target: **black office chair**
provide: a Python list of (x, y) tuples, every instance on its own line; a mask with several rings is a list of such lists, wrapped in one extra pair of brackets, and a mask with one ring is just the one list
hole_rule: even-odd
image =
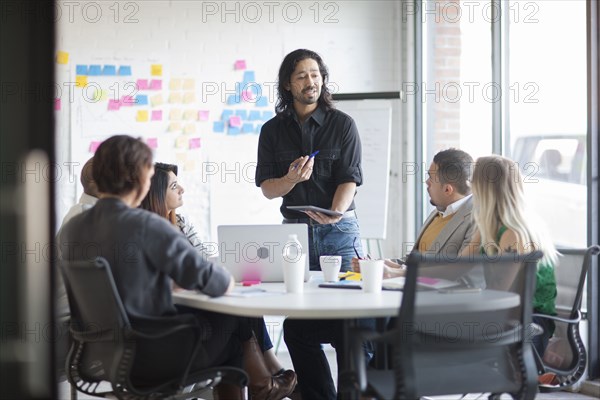
[[(534, 399), (537, 392), (537, 377), (532, 345), (527, 336), (527, 328), (531, 322), (536, 265), (543, 254), (537, 252), (526, 255), (480, 256), (443, 261), (438, 255), (411, 254), (407, 261), (407, 272), (398, 317), (384, 334), (355, 330), (351, 336), (350, 354), (355, 374), (355, 386), (361, 393), (381, 399), (415, 399), (420, 397), (472, 393), (490, 393), (490, 399), (498, 398), (500, 393), (507, 393), (518, 399)], [(432, 277), (454, 280), (465, 274), (478, 270), (485, 279), (485, 286), (480, 289), (457, 288), (454, 293), (433, 292), (420, 299), (425, 289), (418, 282), (432, 282)], [(391, 366), (387, 369), (366, 369), (361, 343), (366, 340), (383, 343), (391, 348)], [(456, 311), (430, 316), (419, 313), (419, 308), (443, 302), (449, 304), (454, 300), (451, 296), (472, 296), (474, 306), (467, 309), (458, 305)], [(483, 307), (483, 300), (496, 303), (493, 310)]]
[(539, 317), (555, 321), (556, 329), (542, 358), (536, 354), (536, 358), (539, 374), (552, 373), (556, 375), (553, 382), (538, 385), (541, 392), (548, 392), (561, 390), (574, 385), (579, 381), (585, 371), (587, 363), (587, 353), (579, 332), (579, 323), (583, 317), (581, 310), (586, 278), (593, 257), (600, 254), (600, 246), (594, 245), (586, 249), (558, 249), (562, 255), (554, 269), (557, 283), (557, 316), (534, 314)]
[[(100, 257), (90, 261), (61, 262), (61, 269), (67, 291), (71, 313), (71, 327), (72, 343), (66, 362), (66, 374), (72, 389), (72, 398), (76, 398), (76, 390), (93, 396), (123, 399), (183, 399), (197, 397), (198, 392), (222, 383), (233, 384), (243, 387), (247, 385), (248, 377), (243, 370), (231, 367), (208, 368), (198, 371), (191, 371), (192, 362), (203, 350), (201, 344), (203, 332), (194, 315), (181, 315), (163, 318), (138, 318), (131, 320), (126, 313), (116, 288), (108, 262)], [(147, 350), (158, 352), (177, 351), (181, 356), (181, 363), (167, 376), (135, 376), (136, 365), (147, 360)], [(106, 385), (100, 386), (104, 382), (109, 382), (112, 390), (102, 391)], [(158, 371), (164, 369), (160, 362), (156, 362)]]

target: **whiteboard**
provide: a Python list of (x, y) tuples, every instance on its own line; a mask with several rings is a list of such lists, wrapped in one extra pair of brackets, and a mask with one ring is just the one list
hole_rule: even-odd
[(336, 108), (348, 114), (355, 120), (361, 140), (362, 148), (362, 160), (363, 184), (357, 188), (357, 193), (355, 199), (357, 213), (362, 237), (368, 239), (386, 239), (389, 183), (391, 130), (392, 126), (392, 105), (391, 100), (349, 100), (336, 102)]

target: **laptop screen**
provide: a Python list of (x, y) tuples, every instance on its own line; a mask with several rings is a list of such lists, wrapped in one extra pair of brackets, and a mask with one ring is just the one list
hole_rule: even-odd
[(217, 227), (218, 237), (218, 256), (217, 261), (230, 271), (236, 282), (249, 281), (274, 282), (283, 282), (283, 270), (282, 265), (287, 242), (290, 234), (296, 234), (301, 245), (303, 253), (306, 254), (305, 281), (309, 278), (308, 236), (308, 226), (304, 224), (280, 224), (278, 225), (222, 225)]

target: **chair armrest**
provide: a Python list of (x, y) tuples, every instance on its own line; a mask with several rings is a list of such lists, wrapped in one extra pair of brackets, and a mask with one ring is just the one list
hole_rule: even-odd
[(581, 312), (579, 310), (576, 318), (566, 318), (555, 316), (543, 314), (536, 314), (538, 313), (531, 314), (534, 316), (540, 318), (548, 319), (569, 324), (575, 324), (580, 322), (582, 318)]

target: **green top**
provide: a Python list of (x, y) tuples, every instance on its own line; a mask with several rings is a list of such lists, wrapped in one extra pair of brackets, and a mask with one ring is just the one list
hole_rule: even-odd
[[(548, 315), (556, 315), (555, 301), (557, 296), (557, 288), (553, 264), (539, 262), (536, 274), (536, 285), (533, 304), (533, 312)], [(497, 239), (497, 243), (499, 243), (502, 236), (507, 230), (506, 226), (501, 226), (498, 232)]]

